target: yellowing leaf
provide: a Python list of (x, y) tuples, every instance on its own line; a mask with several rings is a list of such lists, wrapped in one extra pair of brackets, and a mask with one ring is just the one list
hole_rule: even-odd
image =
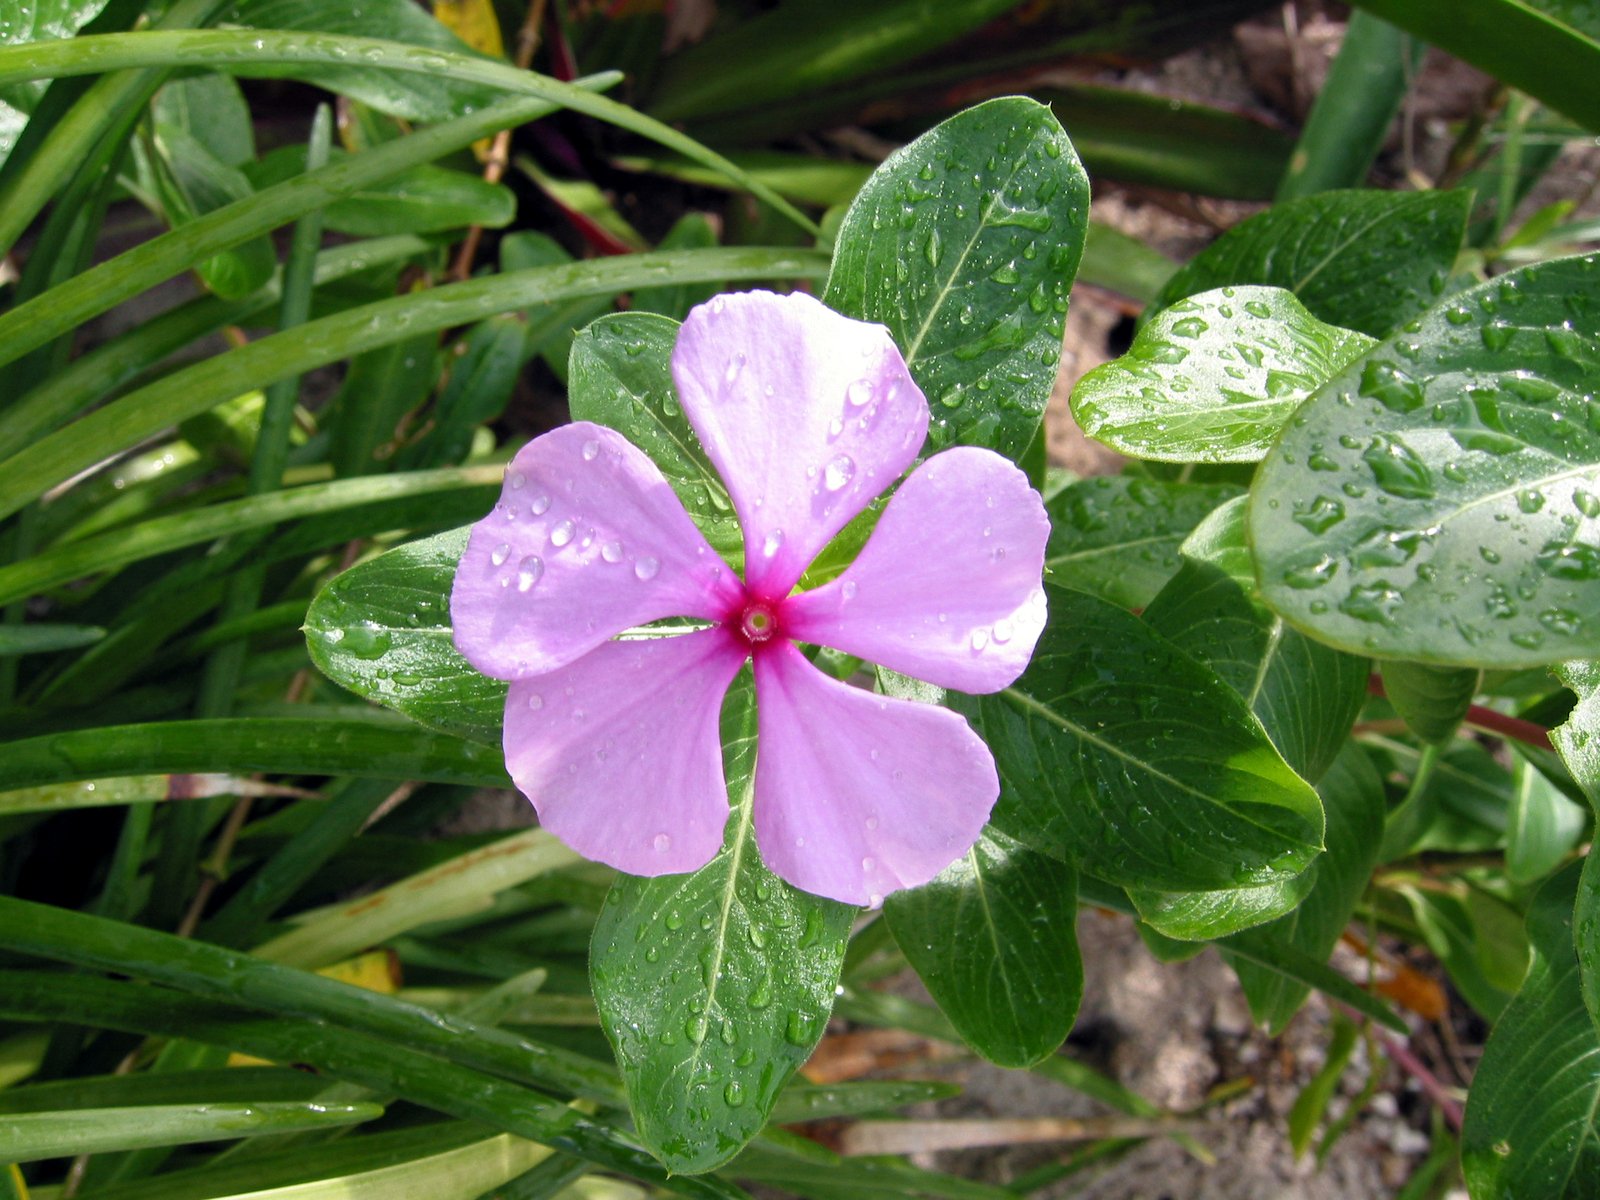
[(434, 0), (433, 12), (436, 19), (474, 50), (500, 58), (506, 57), (502, 32), (491, 0)]

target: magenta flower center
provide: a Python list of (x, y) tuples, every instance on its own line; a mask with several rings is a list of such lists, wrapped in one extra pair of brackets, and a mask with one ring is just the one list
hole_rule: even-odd
[(752, 648), (769, 641), (777, 635), (779, 630), (778, 611), (776, 606), (765, 601), (750, 600), (738, 615), (737, 635)]

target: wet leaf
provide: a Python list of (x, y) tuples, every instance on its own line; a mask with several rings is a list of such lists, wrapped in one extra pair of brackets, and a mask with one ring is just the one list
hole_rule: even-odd
[(824, 300), (842, 314), (887, 325), (932, 408), (929, 449), (960, 443), (986, 446), (1015, 459), (1023, 452), (1041, 419), (1055, 379), (1069, 291), (1080, 260), (1087, 228), (1089, 184), (1071, 144), (1050, 110), (1025, 97), (992, 100), (954, 116), (889, 157), (864, 185), (842, 223)]
[(1370, 337), (1318, 321), (1291, 293), (1276, 287), (1220, 287), (1177, 302), (1142, 327), (1128, 353), (1087, 373), (1072, 391), (1071, 404), (1075, 418), (1089, 436), (1132, 457), (1172, 462), (1247, 462), (1261, 459), (1292, 413), (1313, 391), (1374, 344)]
[(457, 652), (452, 641), (449, 600), (457, 563), (466, 544), (467, 529), (459, 529), (400, 546), (336, 576), (315, 598), (304, 621), (308, 647), (316, 665), (340, 685), (431, 727), (458, 734), (489, 745), (499, 746), (507, 684), (481, 675)]
[(1250, 530), (1266, 601), (1291, 622), (1341, 649), (1445, 666), (1520, 667), (1600, 654), (1600, 405), (1593, 399), (1600, 380), (1600, 256), (1585, 256), (1525, 268), (1453, 297), (1346, 369), (1308, 401), (1260, 469), (1251, 493)]
[(1469, 1093), (1461, 1142), (1462, 1168), (1473, 1200), (1507, 1200), (1522, 1196), (1569, 1200), (1590, 1196), (1600, 1171), (1600, 1034), (1585, 1008), (1579, 984), (1579, 959), (1573, 943), (1572, 910), (1580, 870), (1576, 863), (1542, 886), (1528, 911), (1527, 932), (1535, 955), (1523, 986), (1503, 1012), (1487, 1042)]
[(1281, 203), (1227, 231), (1174, 275), (1163, 291), (1157, 308), (1219, 286), (1256, 284), (1287, 288), (1319, 319), (1379, 338), (1437, 301), (1462, 243), (1472, 196), (1467, 192), (1392, 192), (1351, 190), (1327, 192)]
[(1471, 668), (1440, 668), (1421, 663), (1390, 660), (1381, 665), (1382, 679), (1386, 696), (1407, 727), (1424, 742), (1442, 744), (1453, 738), (1481, 683), (1482, 672)]
[(1285, 764), (1238, 693), (1131, 614), (1092, 596), (1046, 585), (1051, 617), (1028, 670), (1007, 690), (988, 697), (951, 697), (952, 706), (966, 715), (994, 752), (1002, 786), (993, 818), (995, 827), (1040, 851), (1072, 861), (1084, 871), (1121, 886), (1168, 891), (1210, 891), (1267, 885), (1299, 874), (1321, 850), (1323, 820), (1315, 792)]
[(1025, 1068), (1057, 1050), (1071, 1029), (1082, 992), (1082, 966), (1076, 942), (1077, 887), (1072, 868), (989, 829), (969, 852), (928, 884), (889, 896), (884, 913), (900, 949), (967, 1044), (994, 1063)]
[(1046, 578), (1057, 584), (1094, 594), (1125, 607), (1140, 607), (1148, 603), (1180, 566), (1179, 547), (1187, 535), (1216, 507), (1240, 493), (1233, 485), (1168, 483), (1125, 476), (1104, 476), (1079, 481), (1059, 491), (1046, 504), (1052, 527), (1046, 553)]
[[(1327, 818), (1326, 850), (1304, 874), (1311, 886), (1294, 911), (1259, 929), (1263, 937), (1298, 949), (1316, 961), (1326, 961), (1350, 919), (1375, 866), (1386, 807), (1382, 783), (1368, 756), (1358, 747), (1349, 743), (1316, 786)], [(1283, 1029), (1310, 993), (1310, 986), (1241, 958), (1230, 958), (1255, 1019), (1275, 1034)]]
[(751, 829), (756, 731), (752, 690), (737, 682), (724, 711), (724, 761), (733, 807), (724, 848), (708, 865), (693, 873), (644, 879), (624, 876), (614, 885), (595, 925), (589, 975), (603, 1026), (617, 1055), (640, 1136), (673, 1172), (693, 1174), (710, 1170), (731, 1158), (763, 1127), (780, 1090), (817, 1044), (831, 1011), (855, 908), (799, 891), (770, 873), (761, 862)]

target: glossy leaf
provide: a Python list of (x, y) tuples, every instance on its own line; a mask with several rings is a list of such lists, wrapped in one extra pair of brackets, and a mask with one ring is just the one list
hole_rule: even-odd
[[(509, 188), (466, 172), (426, 163), (384, 180), (373, 182), (329, 204), (323, 211), (325, 224), (329, 230), (359, 236), (380, 236), (444, 231), (475, 224), (496, 228), (509, 224), (516, 211), (515, 195)], [(297, 145), (280, 149), (246, 170), (257, 189), (294, 178), (305, 170), (305, 147)], [(333, 159), (348, 158), (343, 152), (335, 152)]]
[(1373, 344), (1370, 337), (1318, 321), (1287, 290), (1245, 286), (1213, 289), (1174, 303), (1142, 327), (1128, 353), (1087, 373), (1072, 390), (1072, 413), (1087, 435), (1132, 457), (1175, 462), (1249, 462), (1261, 459), (1293, 412), (1310, 394)]
[(838, 230), (833, 268), (823, 297), (831, 307), (850, 316), (887, 325), (931, 407), (930, 448), (965, 442), (990, 447), (1015, 459), (1034, 435), (1054, 383), (1071, 282), (1077, 271), (1087, 227), (1088, 181), (1069, 141), (1048, 109), (1024, 97), (991, 100), (951, 118), (889, 157), (862, 188)]
[(753, 692), (737, 683), (724, 712), (724, 761), (733, 807), (722, 852), (695, 873), (644, 879), (623, 877), (614, 885), (595, 925), (590, 961), (591, 984), (605, 1030), (622, 1070), (640, 1136), (673, 1172), (703, 1173), (725, 1162), (762, 1128), (782, 1087), (819, 1041), (831, 1010), (854, 908), (801, 892), (770, 873), (761, 862), (752, 831), (755, 731)]
[(714, 547), (736, 557), (742, 553), (742, 542), (727, 490), (682, 411), (671, 376), (670, 359), (679, 326), (672, 318), (646, 313), (618, 313), (593, 321), (574, 339), (569, 370), (569, 405), (574, 420), (589, 420), (617, 430), (648, 455), (670, 483), (681, 502)]
[[(1577, 661), (1562, 664), (1555, 673), (1577, 696), (1577, 702), (1563, 724), (1550, 732), (1551, 741), (1594, 809), (1600, 810), (1600, 661)], [(1586, 947), (1600, 946), (1600, 856), (1592, 852), (1585, 856), (1574, 911), (1574, 927), (1578, 945)], [(1579, 969), (1583, 998), (1596, 1026), (1600, 1030), (1600, 963), (1591, 955), (1579, 955)]]
[(1600, 257), (1585, 256), (1526, 268), (1454, 297), (1350, 367), (1309, 401), (1259, 471), (1252, 490), (1251, 535), (1266, 600), (1283, 616), (1321, 639), (1354, 652), (1454, 666), (1517, 667), (1600, 653), (1600, 551), (1589, 513), (1600, 515), (1600, 409), (1593, 398), (1600, 375)]
[[(1350, 920), (1376, 863), (1386, 807), (1382, 781), (1367, 755), (1358, 746), (1348, 745), (1316, 785), (1327, 819), (1326, 850), (1304, 873), (1311, 886), (1294, 910), (1258, 930), (1261, 935), (1278, 943), (1291, 945), (1315, 961), (1326, 961)], [(1310, 986), (1241, 958), (1230, 958), (1255, 1019), (1275, 1034), (1284, 1028), (1309, 995)]]
[(1266, 610), (1237, 581), (1211, 563), (1190, 560), (1147, 607), (1144, 616), (1151, 627), (1213, 671), (1245, 700), (1288, 765), (1305, 780), (1316, 782), (1338, 754), (1365, 699), (1368, 670), (1365, 659), (1335, 651), (1298, 633)]
[(422, 779), (487, 787), (508, 787), (499, 750), (428, 731), (398, 720), (254, 717), (237, 719), (155, 722), (57, 733), (9, 742), (5, 747), (8, 788), (34, 787), (121, 775), (218, 771), (256, 771), (281, 774), (349, 774), (392, 779)]
[(481, 675), (459, 654), (452, 641), (449, 600), (457, 562), (466, 545), (467, 529), (459, 529), (400, 546), (336, 576), (320, 591), (306, 614), (305, 629), (312, 659), (323, 672), (342, 686), (429, 726), (499, 747), (507, 684)]
[(1233, 227), (1168, 280), (1157, 307), (1221, 286), (1266, 285), (1290, 290), (1318, 320), (1379, 338), (1438, 301), (1461, 244), (1472, 197), (1464, 192), (1426, 192), (1333, 191), (1281, 203)]
[(1271, 884), (1300, 873), (1321, 849), (1323, 817), (1314, 791), (1285, 764), (1237, 693), (1142, 622), (1103, 600), (1047, 585), (1051, 617), (1029, 667), (1014, 685), (997, 695), (953, 701), (990, 745), (1000, 772), (1001, 794), (992, 819), (996, 828), (1039, 850), (1074, 861), (1084, 871), (1123, 886), (1169, 891), (1209, 891)]
[(1056, 492), (1046, 503), (1052, 526), (1046, 553), (1046, 577), (1055, 584), (1096, 595), (1125, 607), (1138, 608), (1150, 602), (1180, 566), (1179, 545), (1213, 509), (1239, 494), (1240, 488), (1224, 484), (1179, 484), (1121, 476), (1103, 476), (1078, 481)]
[(1600, 66), (1600, 26), (1590, 5), (1572, 0), (1362, 0), (1362, 6), (1429, 43), (1461, 58), (1592, 129), (1600, 129), (1600, 105), (1590, 84)]
[[(34, 0), (34, 3), (9, 5), (0, 14), (0, 45), (24, 45), (50, 39), (69, 39), (105, 5), (104, 0)], [(44, 85), (21, 83), (0, 88), (0, 163), (5, 162), (44, 89)]]
[(1524, 884), (1536, 882), (1559, 866), (1564, 858), (1576, 849), (1587, 827), (1590, 814), (1571, 800), (1536, 768), (1523, 759), (1514, 764), (1513, 800), (1507, 826), (1506, 874), (1513, 883)]
[(1573, 944), (1572, 909), (1579, 871), (1575, 863), (1539, 889), (1528, 911), (1527, 928), (1534, 955), (1526, 980), (1493, 1029), (1474, 1075), (1462, 1130), (1462, 1167), (1473, 1200), (1509, 1200), (1523, 1195), (1573, 1200), (1592, 1194), (1594, 1180), (1600, 1177), (1600, 1034), (1585, 1008), (1578, 978), (1579, 955)]
[(0, 464), (0, 514), (7, 514), (86, 467), (124, 450), (130, 443), (251, 389), (429, 330), (467, 324), (522, 305), (587, 296), (610, 295), (669, 276), (684, 282), (696, 279), (727, 280), (814, 276), (826, 267), (826, 257), (811, 251), (776, 251), (751, 247), (632, 255), (481, 278), (348, 309), (186, 367), (118, 399)]
[(318, 1130), (365, 1122), (381, 1116), (384, 1110), (376, 1104), (312, 1104), (285, 1102), (226, 1103), (212, 1102), (190, 1105), (148, 1105), (131, 1108), (87, 1109), (0, 1116), (0, 1140), (9, 1161), (26, 1161), (92, 1153)]
[(1391, 660), (1381, 664), (1384, 693), (1407, 727), (1425, 743), (1442, 744), (1453, 738), (1480, 685), (1482, 672), (1471, 668), (1441, 668), (1422, 663)]
[(1313, 880), (1309, 869), (1295, 876), (1259, 886), (1190, 892), (1162, 892), (1148, 889), (1130, 888), (1127, 893), (1145, 927), (1162, 937), (1181, 942), (1207, 941), (1227, 936), (1269, 922), (1293, 910), (1309, 891)]
[(991, 1061), (1009, 1067), (1026, 1067), (1054, 1052), (1070, 1032), (1082, 993), (1083, 971), (1076, 940), (1077, 886), (1072, 867), (1032, 850), (991, 829), (966, 854), (926, 885), (889, 896), (884, 913), (900, 949), (967, 1044)]

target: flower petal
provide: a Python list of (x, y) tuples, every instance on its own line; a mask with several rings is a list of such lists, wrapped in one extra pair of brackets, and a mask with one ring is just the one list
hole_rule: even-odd
[(512, 459), (497, 507), (474, 526), (456, 574), (451, 599), (455, 644), (472, 664), (486, 674), (505, 680), (540, 674), (565, 665), (627, 628), (674, 616), (721, 619), (741, 598), (738, 580), (706, 542), (654, 463), (618, 433), (591, 423), (577, 422), (534, 439)]
[(926, 436), (928, 407), (885, 327), (842, 317), (808, 295), (752, 292), (717, 297), (691, 311), (680, 332), (672, 358), (673, 377), (685, 412), (729, 490), (745, 533), (747, 583), (754, 594), (769, 601), (783, 598), (824, 544), (912, 463)]
[(710, 860), (721, 847), (728, 806), (718, 722), (723, 698), (746, 654), (722, 628), (684, 635), (606, 642), (569, 665), (536, 678), (513, 681), (507, 697), (504, 744), (507, 767), (518, 788), (533, 802), (543, 825), (578, 853), (633, 874), (650, 876), (695, 870)]
[(989, 750), (961, 716), (943, 708), (878, 695), (832, 680), (811, 665), (793, 645), (783, 641), (757, 654), (755, 665), (759, 738), (753, 817), (758, 845), (768, 869), (804, 890), (849, 903), (876, 905), (891, 891), (927, 882), (967, 850), (980, 833), (999, 792), (998, 778)]
[(798, 640), (831, 646), (919, 679), (975, 694), (997, 691), (1013, 682), (1026, 666), (1047, 617), (1041, 581), (1049, 524), (1042, 502), (1021, 471), (992, 451), (960, 446), (933, 456), (912, 473), (887, 505), (874, 532), (854, 563), (831, 583), (788, 599), (783, 610), (783, 633)]

